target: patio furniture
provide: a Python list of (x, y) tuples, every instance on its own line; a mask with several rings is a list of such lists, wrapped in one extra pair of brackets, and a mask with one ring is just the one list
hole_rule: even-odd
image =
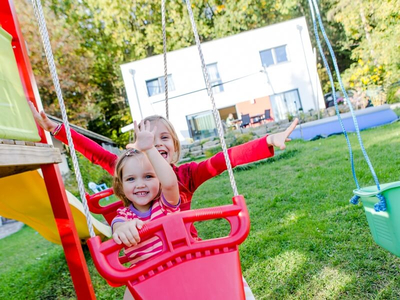
[(266, 109), (264, 115), (264, 121), (269, 120), (273, 120), (273, 118), (271, 116), (270, 109)]
[(255, 115), (251, 117), (251, 122), (252, 120), (251, 124), (257, 124), (262, 122), (264, 114), (257, 114), (259, 115)]
[(250, 125), (250, 118), (249, 114), (246, 114), (242, 115), (242, 116), (240, 128), (243, 128)]
[[(99, 184), (97, 184), (93, 182), (89, 182), (88, 185), (89, 189), (91, 189), (93, 193), (98, 193), (100, 192), (108, 189), (108, 187), (105, 183)], [(105, 197), (106, 201), (109, 201), (109, 197)]]

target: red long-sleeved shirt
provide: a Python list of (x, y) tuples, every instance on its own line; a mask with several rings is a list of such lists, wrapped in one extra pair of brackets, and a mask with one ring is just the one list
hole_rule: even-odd
[[(201, 162), (190, 162), (178, 166), (172, 165), (178, 180), (179, 184), (180, 197), (181, 201), (180, 209), (184, 211), (190, 209), (193, 194), (200, 185), (206, 181), (220, 174), (227, 169), (224, 154), (221, 152), (208, 159)], [(72, 138), (75, 146), (75, 150), (81, 153), (93, 163), (98, 165), (109, 172), (113, 177), (116, 161), (118, 156), (110, 152), (91, 140), (71, 129)], [(274, 152), (273, 146), (267, 146), (266, 137), (263, 137), (228, 149), (228, 153), (232, 167), (253, 162), (273, 156)], [(68, 144), (64, 125), (55, 137), (63, 143)]]

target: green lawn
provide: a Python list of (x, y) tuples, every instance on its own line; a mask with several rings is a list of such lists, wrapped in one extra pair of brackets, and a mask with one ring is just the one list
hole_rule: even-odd
[[(257, 299), (400, 299), (400, 259), (381, 248), (373, 242), (362, 206), (354, 206), (349, 204), (355, 184), (352, 177), (347, 147), (344, 137), (340, 135), (311, 142), (295, 141), (290, 143), (287, 150), (273, 159), (239, 168), (235, 172), (238, 190), (246, 197), (251, 218), (251, 229), (249, 237), (240, 247), (243, 272)], [(74, 299), (75, 295), (64, 259), (61, 247), (48, 242), (26, 226), (22, 231), (0, 241), (0, 299)], [(400, 143), (400, 121), (393, 124), (361, 132), (365, 145), (381, 183), (399, 181), (400, 173), (399, 147)], [(193, 201), (194, 208), (228, 204), (233, 194), (226, 173), (206, 183), (197, 191)], [(96, 274), (86, 250), (94, 285), (98, 299), (122, 299), (123, 288), (112, 289)], [(373, 180), (361, 153), (355, 134), (351, 134), (350, 138), (353, 145), (358, 178), (361, 186), (373, 185)], [(201, 237), (208, 238), (222, 235), (228, 231), (224, 222), (213, 221), (198, 225)]]

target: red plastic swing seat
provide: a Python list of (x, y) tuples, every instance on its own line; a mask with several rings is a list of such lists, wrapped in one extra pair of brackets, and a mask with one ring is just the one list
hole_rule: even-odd
[[(101, 243), (100, 237), (95, 237), (88, 240), (88, 244), (95, 265), (101, 275), (113, 286), (127, 285), (130, 291), (135, 299), (183, 299), (226, 299), (233, 300), (245, 299), (238, 249), (238, 245), (242, 243), (248, 235), (250, 227), (249, 217), (243, 196), (234, 196), (232, 205), (186, 211), (175, 213), (148, 223), (139, 231), (142, 241), (157, 235), (163, 242), (163, 252), (131, 268), (123, 266), (118, 256), (124, 245), (118, 245), (112, 240)], [(190, 234), (190, 227), (194, 222), (215, 219), (224, 218), (230, 223), (231, 229), (229, 236), (208, 240), (195, 240)]]

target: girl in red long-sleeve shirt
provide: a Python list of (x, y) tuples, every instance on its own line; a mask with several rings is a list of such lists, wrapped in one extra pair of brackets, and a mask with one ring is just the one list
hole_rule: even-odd
[[(176, 165), (180, 155), (180, 144), (176, 133), (172, 125), (168, 120), (161, 116), (153, 116), (143, 119), (157, 126), (154, 144), (159, 151), (170, 164), (178, 178), (181, 201), (180, 210), (189, 210), (191, 207), (191, 201), (194, 193), (199, 186), (206, 181), (220, 174), (227, 169), (223, 153), (221, 152), (208, 159), (201, 162), (192, 162)], [(274, 146), (285, 150), (285, 143), (297, 124), (297, 118), (286, 131), (266, 136), (228, 149), (228, 154), (233, 168), (237, 166), (261, 160), (270, 157), (274, 156)], [(72, 136), (76, 150), (82, 154), (93, 163), (99, 165), (113, 176), (116, 161), (118, 157), (116, 154), (110, 152), (91, 140), (71, 129)], [(65, 129), (62, 124), (58, 124), (50, 120), (43, 111), (39, 114), (31, 102), (31, 109), (37, 123), (44, 129), (50, 132), (59, 140), (65, 144), (68, 144)]]

